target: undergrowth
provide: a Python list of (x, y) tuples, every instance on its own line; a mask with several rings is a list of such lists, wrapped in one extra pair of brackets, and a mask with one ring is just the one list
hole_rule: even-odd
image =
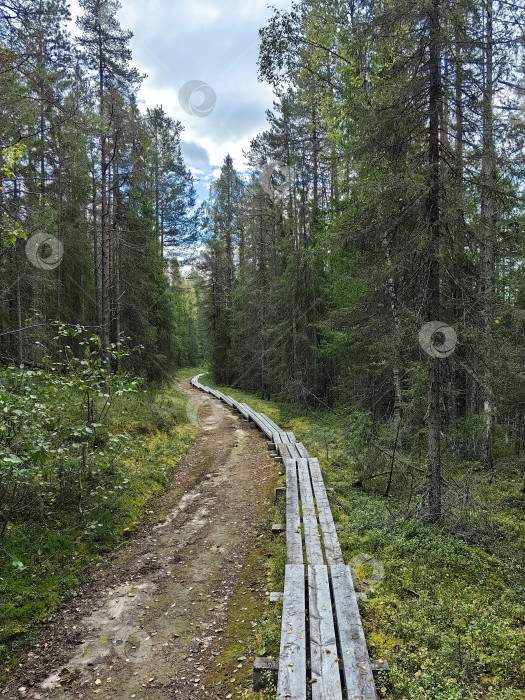
[[(390, 494), (386, 497), (394, 439), (392, 426), (373, 425), (368, 416), (343, 412), (301, 414), (298, 408), (260, 399), (253, 394), (215, 385), (208, 374), (200, 380), (269, 415), (281, 428), (293, 431), (311, 455), (319, 457), (327, 486), (335, 488), (329, 496), (346, 562), (350, 564), (357, 589), (366, 595), (359, 602), (371, 659), (387, 659), (391, 671), (376, 678), (379, 696), (396, 700), (517, 700), (525, 697), (525, 635), (524, 500), (520, 489), (522, 466), (499, 446), (496, 474), (490, 475), (461, 452), (462, 426), (444, 451), (444, 476), (446, 480), (443, 525), (429, 528), (418, 517), (418, 505), (424, 496), (419, 476), (425, 460), (417, 436), (403, 436), (403, 447), (396, 458)], [(276, 618), (270, 617), (259, 631), (262, 651), (275, 653), (278, 633)], [(276, 568), (284, 571), (282, 542), (273, 542), (273, 579), (277, 578)], [(385, 476), (371, 478), (384, 471)]]
[[(9, 512), (0, 542), (0, 677), (4, 679), (16, 664), (21, 653), (34, 639), (41, 625), (64, 597), (78, 595), (82, 584), (100, 566), (104, 553), (115, 548), (139, 526), (144, 512), (154, 497), (166, 488), (180, 458), (194, 438), (195, 433), (186, 416), (186, 399), (171, 386), (144, 389), (137, 386), (117, 397), (98, 423), (88, 423), (88, 427), (95, 426), (90, 436), (78, 438), (79, 448), (72, 442), (71, 433), (80, 431), (80, 407), (84, 399), (85, 384), (74, 385), (69, 376), (52, 376), (41, 371), (31, 375), (25, 372), (22, 380), (28, 384), (33, 403), (37, 404), (34, 421), (20, 422), (15, 453), (11, 440), (12, 461), (18, 458), (23, 468), (6, 485), (25, 494), (19, 506)], [(4, 382), (2, 400), (13, 410), (26, 410), (22, 400), (18, 401), (17, 386), (10, 375), (9, 382)], [(37, 452), (39, 439), (53, 448)], [(66, 458), (70, 469), (68, 481), (64, 476)], [(31, 445), (31, 458), (23, 462), (28, 451)]]

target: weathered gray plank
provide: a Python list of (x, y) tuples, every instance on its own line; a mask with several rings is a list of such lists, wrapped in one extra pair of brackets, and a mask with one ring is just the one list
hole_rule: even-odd
[(339, 639), (343, 665), (343, 671), (347, 690), (348, 700), (376, 700), (376, 691), (366, 643), (357, 602), (349, 567), (344, 565), (338, 565), (330, 567)]
[(314, 502), (308, 467), (308, 463), (306, 459), (297, 459), (297, 466), (299, 478), (301, 504), (302, 508), (302, 516), (307, 562), (309, 564), (323, 564), (324, 562)]
[(277, 700), (306, 700), (306, 633), (305, 610), (305, 589), (304, 566), (287, 564), (285, 571), (285, 580), (283, 598), (283, 609), (277, 691)]
[(309, 455), (306, 449), (302, 443), (296, 443), (295, 447), (298, 451), (301, 458), (305, 458), (308, 459)]
[(275, 443), (276, 447), (276, 450), (284, 460), (294, 458), (289, 448), (290, 447), (289, 443), (283, 443), (279, 440)]
[(281, 428), (270, 418), (265, 414), (263, 413), (259, 414), (262, 415), (272, 427), (273, 427), (274, 431), (281, 431)]
[(295, 443), (289, 442), (291, 443), (287, 443), (291, 455), (296, 459), (302, 458), (301, 457), (300, 453), (297, 447), (297, 443)]
[(293, 443), (297, 442), (297, 441), (293, 432), (289, 431), (291, 432), (286, 432), (286, 434), (290, 442)]
[(244, 418), (249, 419), (250, 415), (249, 411), (246, 405), (246, 404), (239, 402), (238, 404), (238, 408), (239, 412), (243, 415)]
[(248, 406), (245, 403), (244, 406), (249, 414), (250, 419), (256, 424), (259, 429), (267, 435), (267, 437), (272, 438), (274, 431), (273, 429), (260, 414), (254, 411)]
[(280, 442), (285, 443), (289, 443), (290, 441), (286, 432), (282, 431), (279, 434)]
[(308, 565), (308, 572), (310, 637), (310, 652), (312, 691), (312, 700), (342, 700), (342, 687), (338, 659), (336, 639), (329, 585), (327, 567), (323, 565)]
[(297, 472), (296, 461), (291, 459), (284, 460), (286, 469), (286, 532), (287, 564), (303, 564), (303, 556), (301, 526), (298, 491)]
[(254, 413), (252, 409), (245, 403), (243, 403), (241, 404), (243, 408), (245, 413), (249, 419), (253, 421), (254, 419), (253, 417)]
[(262, 415), (263, 414), (257, 414), (257, 417), (262, 430), (266, 434), (268, 438), (272, 439), (275, 431), (274, 430), (273, 426), (270, 425)]
[(228, 395), (226, 398), (231, 402), (230, 404), (235, 410), (239, 411), (238, 404), (239, 404), (232, 396)]
[(344, 561), (328, 499), (318, 461), (316, 458), (310, 458), (308, 461), (317, 508), (319, 521), (321, 528), (327, 563), (329, 565), (343, 564)]

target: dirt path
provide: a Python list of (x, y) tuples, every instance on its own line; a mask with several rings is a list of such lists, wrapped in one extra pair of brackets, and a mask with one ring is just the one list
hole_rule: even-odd
[[(193, 388), (186, 380), (179, 388), (198, 405), (202, 428), (200, 435), (183, 459), (170, 488), (164, 495), (142, 534), (111, 557), (102, 575), (87, 587), (82, 596), (67, 602), (57, 611), (17, 673), (3, 690), (2, 698), (96, 698), (156, 700), (171, 698), (194, 700), (219, 697), (216, 692), (206, 688), (203, 682), (207, 671), (221, 651), (221, 637), (229, 614), (228, 601), (237, 586), (244, 559), (256, 536), (252, 526), (268, 507), (269, 488), (275, 477), (275, 470), (261, 435), (219, 402)], [(264, 596), (264, 581), (256, 583)]]

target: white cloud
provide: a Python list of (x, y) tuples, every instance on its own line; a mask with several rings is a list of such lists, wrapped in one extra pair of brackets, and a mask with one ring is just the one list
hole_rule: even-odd
[[(183, 138), (188, 146), (182, 150), (187, 164), (206, 175), (221, 172), (217, 169), (229, 152), (238, 171), (246, 170), (242, 150), (248, 150), (250, 140), (266, 127), (265, 110), (271, 107), (273, 98), (270, 86), (257, 82), (258, 32), (271, 14), (266, 0), (187, 0), (151, 0), (147, 3), (137, 0), (124, 0), (119, 16), (122, 27), (135, 33), (132, 41), (133, 61), (140, 71), (148, 74), (139, 92), (142, 110), (161, 104), (169, 115), (180, 120), (184, 126)], [(215, 108), (209, 116), (203, 118), (187, 114), (179, 103), (178, 94), (181, 87), (190, 80), (201, 80), (213, 88), (217, 97)], [(274, 4), (281, 9), (289, 8), (292, 0), (274, 0)], [(80, 12), (77, 0), (71, 0), (72, 19)]]

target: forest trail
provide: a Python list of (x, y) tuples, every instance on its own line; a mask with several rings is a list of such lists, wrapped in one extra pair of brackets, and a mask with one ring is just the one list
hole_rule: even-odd
[[(97, 579), (87, 586), (81, 596), (69, 600), (57, 610), (17, 672), (3, 689), (2, 698), (96, 698), (156, 700), (170, 698), (189, 700), (218, 697), (202, 683), (206, 672), (221, 651), (221, 635), (228, 618), (228, 601), (237, 586), (244, 559), (258, 535), (253, 526), (268, 507), (268, 496), (276, 473), (263, 439), (231, 410), (193, 388), (186, 379), (178, 386), (199, 408), (201, 432), (179, 465), (170, 487), (160, 500), (141, 533), (109, 558)], [(264, 580), (255, 584), (264, 591)]]

